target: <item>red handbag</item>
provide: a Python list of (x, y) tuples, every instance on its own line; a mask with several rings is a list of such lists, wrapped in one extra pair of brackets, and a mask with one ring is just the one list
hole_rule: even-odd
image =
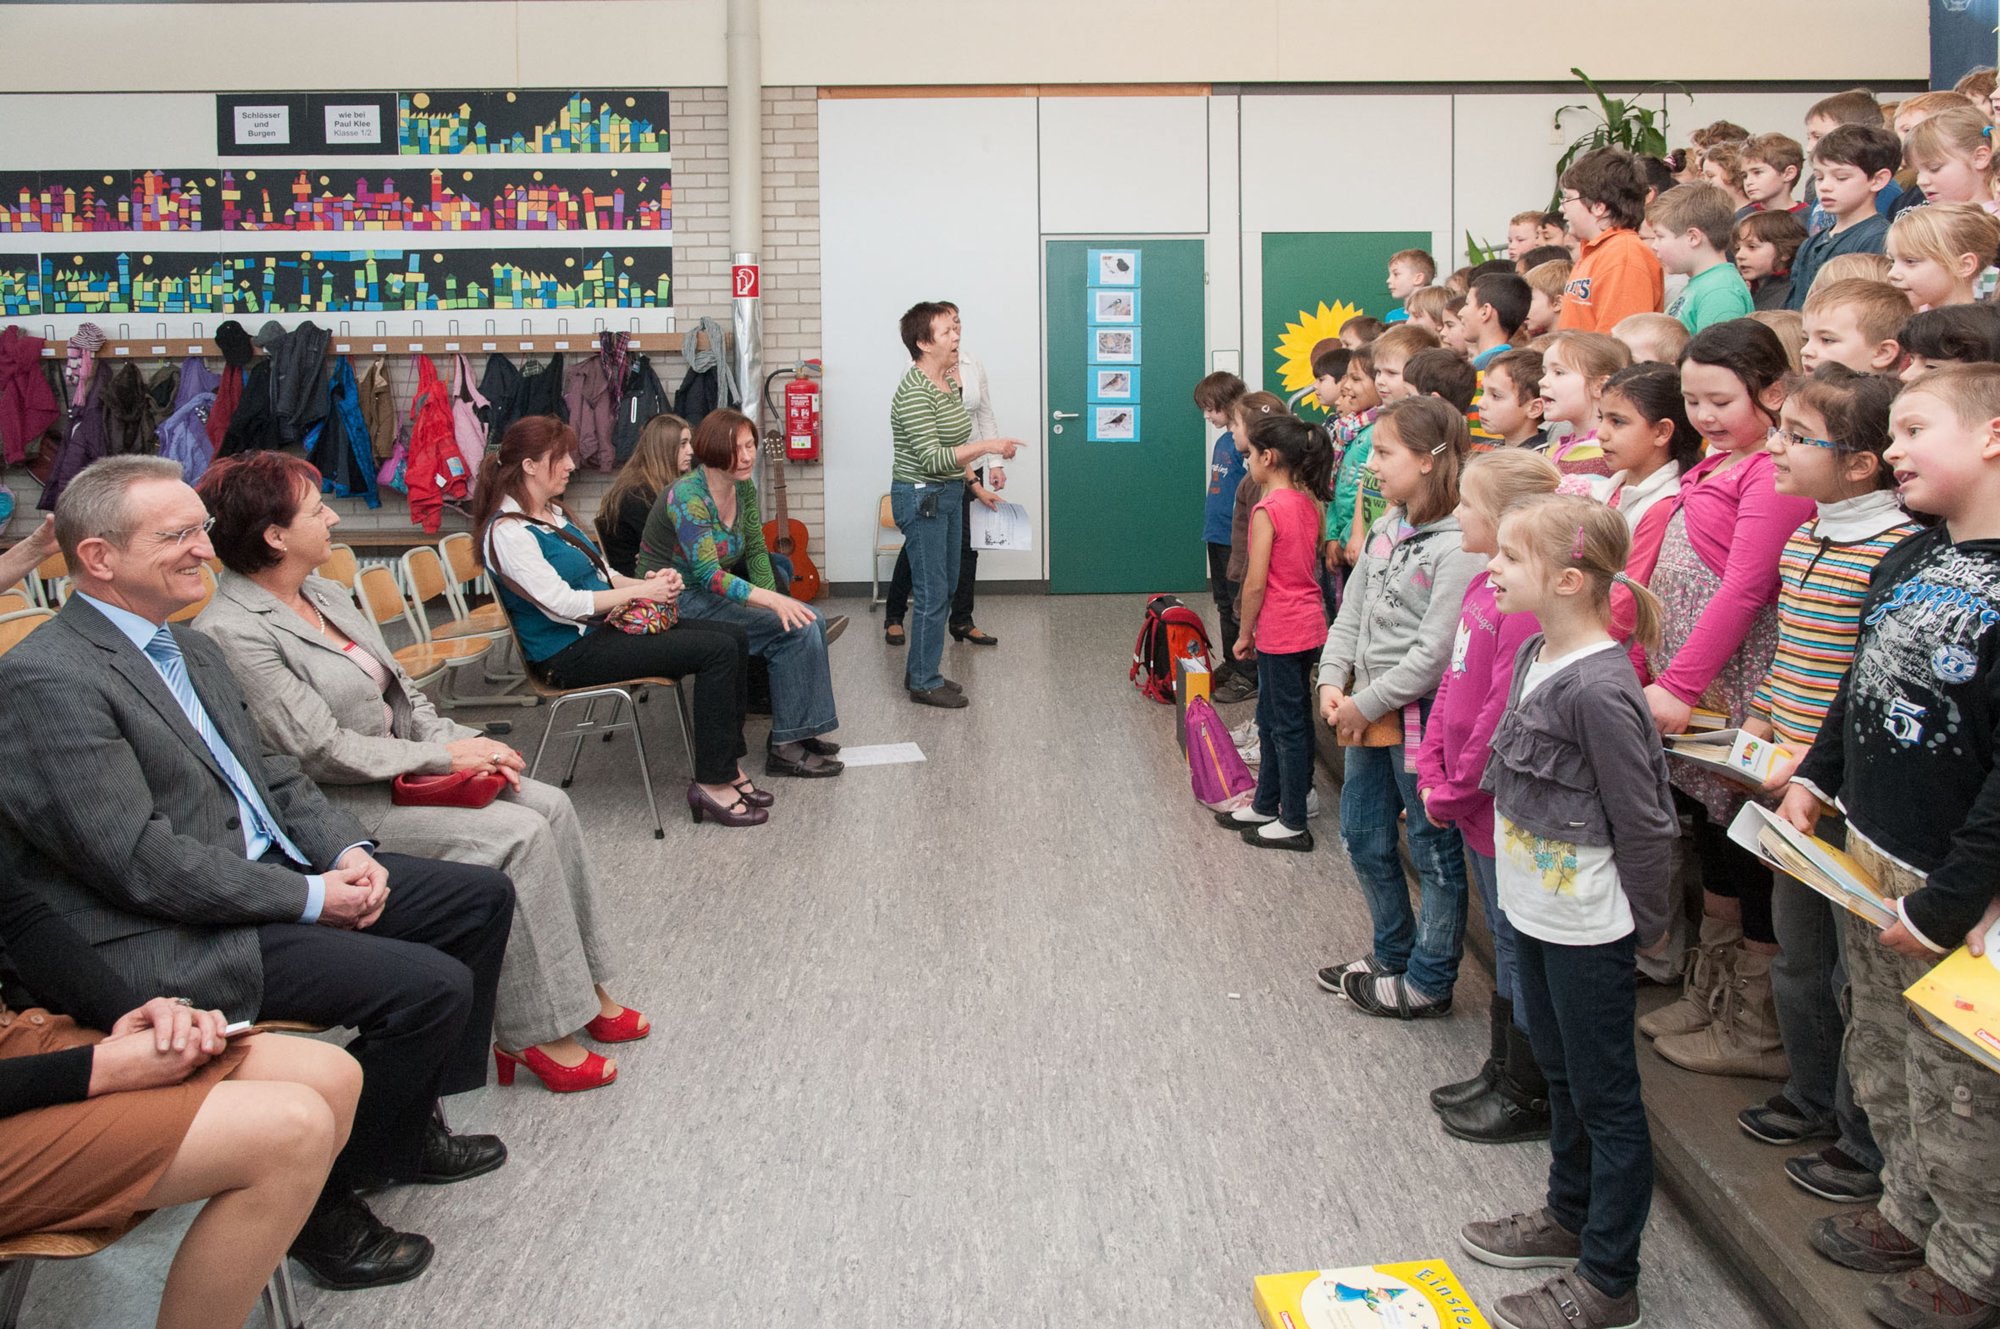
[(488, 806), (510, 782), (498, 771), (469, 769), (437, 775), (399, 775), (392, 781), (392, 803), (402, 806), (428, 806), (478, 809)]

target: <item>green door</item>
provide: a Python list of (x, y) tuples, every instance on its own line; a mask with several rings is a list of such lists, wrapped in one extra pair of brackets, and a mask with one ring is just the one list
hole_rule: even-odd
[(1205, 272), (1202, 240), (1046, 241), (1048, 415), (1043, 436), (1048, 465), (1050, 590), (1056, 593), (1193, 592), (1206, 587), (1206, 557), (1201, 532), (1207, 474), (1204, 421), (1190, 394), (1204, 372)]

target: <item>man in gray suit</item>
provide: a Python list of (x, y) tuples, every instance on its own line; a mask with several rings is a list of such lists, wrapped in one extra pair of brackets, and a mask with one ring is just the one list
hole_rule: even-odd
[(330, 806), (291, 758), (264, 754), (242, 693), (212, 641), (167, 619), (202, 598), (201, 564), (210, 554), (205, 507), (172, 461), (127, 455), (95, 462), (69, 484), (56, 508), (56, 531), (75, 589), (60, 614), (0, 660), (0, 728), (13, 748), (0, 767), (0, 867), (46, 900), (138, 991), (171, 992), (236, 1019), (278, 1019), (360, 1029), (351, 1049), (366, 1075), (351, 1137), (291, 1253), (328, 1287), (375, 1287), (417, 1276), (433, 1254), (427, 1238), (389, 1230), (355, 1194), (355, 1187), (388, 1181), (451, 1182), (492, 1170), (506, 1159), (496, 1137), (451, 1135), (430, 1110), (436, 1096), (483, 1086), (495, 991), (514, 906), (511, 882), (492, 869), (386, 854), (377, 859), (354, 817)]

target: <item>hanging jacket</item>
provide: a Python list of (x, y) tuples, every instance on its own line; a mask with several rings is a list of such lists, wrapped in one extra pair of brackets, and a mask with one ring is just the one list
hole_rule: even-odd
[(10, 325), (0, 333), (0, 455), (8, 465), (25, 461), (31, 446), (57, 417), (57, 402), (41, 369), (44, 340), (25, 334), (20, 328)]
[[(261, 357), (252, 365), (243, 383), (240, 399), (228, 422), (224, 439), (217, 452), (217, 456), (233, 456), (247, 451), (276, 449), (282, 446), (273, 409), (271, 386), (272, 362), (269, 357)], [(218, 409), (224, 396), (218, 392)]]
[(349, 359), (343, 355), (333, 367), (329, 389), (330, 404), (326, 424), (310, 457), (322, 476), (324, 490), (342, 497), (362, 496), (370, 509), (380, 506), (373, 452), (360, 399), (359, 387)]
[(257, 336), (270, 361), (271, 410), (280, 447), (308, 443), (328, 414), (330, 401), (327, 351), (331, 335), (308, 319), (288, 334), (274, 322), (267, 323)]
[(488, 448), (496, 448), (507, 426), (516, 418), (516, 401), (520, 394), (523, 380), (520, 370), (504, 354), (489, 355), (480, 383), (480, 392), (488, 401)]
[(473, 386), (468, 362), (463, 354), (454, 355), (454, 367), (451, 388), (451, 406), (455, 439), (469, 474), (476, 477), (487, 450), (489, 404), (481, 392)]
[(214, 340), (224, 359), (223, 379), (216, 390), (216, 401), (211, 409), (207, 428), (211, 444), (218, 449), (222, 448), (231, 422), (241, 403), (245, 382), (245, 370), (255, 359), (253, 343), (239, 321), (229, 319), (217, 327)]
[(675, 394), (673, 413), (687, 421), (691, 428), (698, 426), (701, 419), (720, 406), (720, 392), (717, 370), (712, 366), (705, 369), (690, 368)]
[(502, 356), (490, 356), (481, 384), (481, 392), (487, 399), (490, 418), (489, 447), (497, 448), (508, 427), (527, 415), (551, 415), (568, 420), (567, 409), (563, 400), (563, 356), (557, 353), (546, 365), (532, 360), (520, 370)]
[(207, 422), (215, 403), (215, 390), (221, 379), (197, 356), (189, 356), (180, 366), (175, 395), (157, 431), (159, 455), (180, 464), (187, 484), (194, 485), (205, 472), (213, 458), (214, 446), (207, 435)]
[(612, 380), (612, 366), (604, 355), (596, 355), (583, 360), (568, 375), (563, 396), (569, 420), (577, 434), (577, 458), (579, 466), (589, 465), (602, 472), (610, 472), (616, 463), (612, 437), (621, 385)]
[(154, 402), (136, 365), (128, 361), (115, 363), (107, 389), (101, 397), (105, 455), (149, 455), (157, 452), (157, 430), (153, 418)]
[(397, 411), (387, 362), (379, 358), (371, 362), (358, 381), (358, 397), (374, 457), (378, 460), (385, 460), (392, 454), (400, 423)]
[(428, 355), (417, 357), (418, 383), (411, 410), (411, 436), (405, 474), (411, 519), (429, 534), (440, 528), (443, 506), (447, 499), (463, 500), (469, 497), (472, 477), (468, 474), (455, 438), (448, 390)]
[(551, 415), (565, 421), (569, 419), (563, 397), (563, 386), (565, 381), (564, 356), (556, 353), (544, 366), (532, 361), (523, 369), (523, 379), (518, 403), (519, 417), (531, 415)]
[(155, 429), (174, 411), (179, 392), (181, 369), (179, 365), (165, 362), (144, 380), (149, 415)]
[(73, 418), (67, 399), (63, 363), (57, 360), (45, 358), (41, 366), (42, 377), (55, 404), (55, 415), (43, 431), (38, 442), (30, 441), (30, 470), (40, 482), (45, 480), (57, 451), (70, 432)]
[(649, 357), (642, 354), (632, 358), (618, 406), (612, 437), (614, 456), (620, 465), (631, 457), (645, 424), (656, 415), (667, 412), (670, 404), (663, 385), (651, 366)]
[(108, 392), (113, 373), (111, 365), (94, 364), (82, 404), (75, 409), (71, 431), (55, 451), (37, 508), (53, 512), (64, 488), (87, 465), (107, 454), (103, 416), (103, 398)]

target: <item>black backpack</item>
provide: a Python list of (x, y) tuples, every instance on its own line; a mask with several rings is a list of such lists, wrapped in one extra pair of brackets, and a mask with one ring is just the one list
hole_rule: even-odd
[(661, 380), (652, 368), (648, 356), (641, 354), (632, 359), (618, 404), (612, 436), (615, 459), (621, 464), (630, 458), (643, 428), (654, 416), (668, 412), (670, 403)]

